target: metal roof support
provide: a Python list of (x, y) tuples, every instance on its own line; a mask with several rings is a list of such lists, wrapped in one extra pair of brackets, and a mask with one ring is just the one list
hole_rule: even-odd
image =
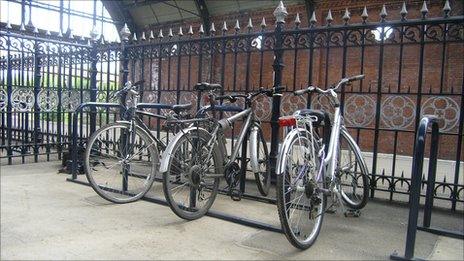
[(308, 24), (309, 22), (309, 21), (312, 15), (315, 10), (315, 5), (316, 5), (314, 0), (305, 0), (306, 14), (307, 12)]
[(131, 31), (136, 32), (138, 28), (137, 27), (132, 18), (127, 8), (124, 8), (123, 1), (103, 0), (101, 0), (108, 12), (116, 23), (115, 24), (117, 28), (118, 32), (124, 25), (126, 22)]
[(207, 34), (209, 34), (210, 30), (210, 15), (205, 0), (195, 0), (196, 5), (201, 18), (204, 26), (204, 29)]

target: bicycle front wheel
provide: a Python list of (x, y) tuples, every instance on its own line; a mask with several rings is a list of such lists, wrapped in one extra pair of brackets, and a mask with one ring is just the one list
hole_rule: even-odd
[(163, 154), (163, 165), (167, 164), (166, 170), (163, 174), (163, 190), (167, 201), (170, 207), (175, 214), (183, 219), (192, 220), (202, 217), (209, 209), (213, 203), (218, 192), (219, 178), (222, 174), (222, 159), (216, 146), (210, 148), (207, 144), (211, 137), (209, 133), (204, 130), (194, 128), (186, 132), (182, 132), (173, 138), (172, 142)]
[(141, 198), (150, 188), (155, 178), (159, 164), (159, 155), (156, 142), (143, 130), (138, 127), (132, 130), (129, 123), (116, 122), (105, 126), (101, 128), (92, 134), (88, 141), (85, 154), (85, 168), (88, 181), (97, 194), (109, 201), (116, 203), (126, 203), (133, 202)]
[(267, 196), (269, 192), (271, 182), (270, 171), (270, 162), (267, 144), (264, 138), (263, 133), (261, 128), (254, 127), (251, 132), (249, 141), (250, 145), (250, 162), (255, 176), (255, 180), (259, 191), (263, 196)]
[(288, 240), (296, 247), (302, 249), (308, 249), (316, 240), (322, 225), (326, 202), (326, 196), (323, 192), (325, 185), (323, 173), (318, 171), (321, 163), (317, 153), (319, 149), (317, 142), (317, 138), (304, 129), (295, 129), (286, 137), (279, 156), (279, 166), (282, 166), (283, 170), (277, 177), (277, 205), (282, 228)]

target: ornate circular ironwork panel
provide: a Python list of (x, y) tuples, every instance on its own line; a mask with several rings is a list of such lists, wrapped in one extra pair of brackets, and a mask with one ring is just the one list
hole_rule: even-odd
[(423, 103), (421, 111), (421, 116), (428, 114), (429, 115), (431, 114), (437, 116), (439, 120), (440, 131), (452, 131), (456, 129), (459, 121), (459, 107), (458, 103), (449, 97), (440, 97), (434, 96), (436, 97), (430, 97), (426, 99)]
[(11, 94), (11, 102), (14, 110), (18, 111), (23, 112), (31, 111), (34, 105), (35, 100), (34, 97), (34, 93), (32, 89), (20, 88), (13, 90)]
[(346, 99), (344, 109), (344, 116), (346, 121), (348, 125), (356, 127), (365, 127), (369, 125), (373, 121), (375, 113), (375, 102), (373, 98), (369, 96), (365, 95), (353, 94), (355, 95), (351, 95)]
[(272, 103), (272, 98), (262, 95), (259, 96), (254, 99), (253, 103), (253, 107), (256, 118), (262, 121), (270, 120)]
[[(74, 111), (81, 102), (81, 95), (79, 91), (73, 90), (65, 90), (61, 92), (61, 106), (64, 112), (65, 111)], [(85, 94), (84, 92), (83, 95)]]
[(44, 89), (39, 92), (38, 97), (38, 103), (39, 107), (42, 112), (48, 112), (52, 111), (56, 109), (58, 105), (58, 96), (56, 92), (57, 91)]
[(0, 111), (4, 110), (6, 107), (8, 103), (8, 96), (6, 90), (2, 89), (0, 89)]
[(382, 103), (381, 110), (381, 118), (383, 123), (388, 127), (395, 129), (406, 129), (413, 125), (415, 116), (416, 108), (415, 104), (409, 97), (402, 95), (396, 95), (387, 97)]
[(293, 114), (296, 110), (303, 109), (307, 107), (307, 101), (305, 97), (301, 96), (296, 96), (290, 93), (288, 94), (284, 94), (283, 97), (281, 107), (281, 114), (284, 115), (288, 115)]

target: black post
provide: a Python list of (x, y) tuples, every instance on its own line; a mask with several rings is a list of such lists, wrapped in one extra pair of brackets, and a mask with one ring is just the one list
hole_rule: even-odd
[(10, 49), (11, 47), (11, 40), (10, 33), (8, 30), (7, 35), (7, 94), (8, 100), (6, 109), (7, 111), (7, 123), (6, 121), (7, 129), (7, 150), (8, 164), (11, 165), (12, 163), (13, 150), (12, 147), (12, 137), (13, 133), (12, 128), (12, 110), (13, 112), (11, 99), (13, 90), (12, 87), (12, 57)]
[[(90, 51), (91, 66), (90, 77), (90, 99), (91, 103), (96, 101), (97, 91), (97, 65), (98, 59), (97, 55), (96, 42), (94, 42), (92, 47)], [(90, 111), (90, 133), (91, 133), (95, 132), (96, 128), (96, 110), (95, 106), (91, 106)]]
[(34, 51), (35, 49), (34, 58), (34, 98), (35, 96), (34, 110), (34, 161), (38, 163), (39, 146), (41, 129), (40, 126), (40, 110), (38, 98), (41, 87), (41, 62), (40, 53), (37, 41), (35, 42)]
[(426, 197), (424, 209), (423, 226), (426, 227), (430, 227), (432, 206), (433, 206), (434, 188), (436, 177), (436, 172), (438, 152), (439, 136), (439, 128), (436, 120), (432, 122), (431, 150), (429, 161), (429, 165), (427, 183)]
[[(284, 67), (283, 60), (283, 54), (284, 50), (282, 48), (282, 30), (285, 22), (285, 18), (288, 14), (284, 6), (282, 0), (274, 11), (274, 15), (276, 18), (275, 41), (274, 55), (275, 55), (273, 66), (274, 74), (274, 87), (280, 87), (282, 83), (282, 71)], [(272, 104), (271, 129), (271, 147), (270, 154), (271, 174), (275, 175), (279, 141), (279, 130), (278, 119), (280, 116), (280, 109), (282, 92), (278, 91), (273, 95)]]

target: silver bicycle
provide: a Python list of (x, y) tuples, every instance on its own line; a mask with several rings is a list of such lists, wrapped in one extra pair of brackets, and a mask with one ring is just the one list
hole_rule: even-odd
[[(324, 90), (311, 86), (302, 90), (295, 91), (294, 95), (302, 95), (313, 92), (319, 95), (327, 96), (334, 109), (333, 121), (330, 128), (330, 139), (324, 144), (320, 134), (321, 125), (328, 129), (330, 125), (328, 114), (317, 110), (307, 109), (297, 111), (291, 116), (286, 116), (279, 119), (280, 126), (288, 127), (289, 131), (284, 140), (277, 162), (277, 203), (279, 216), (282, 228), (288, 240), (296, 247), (302, 249), (308, 249), (315, 241), (320, 231), (325, 211), (339, 205), (345, 211), (345, 206), (357, 211), (366, 205), (368, 196), (368, 169), (362, 156), (360, 149), (345, 127), (340, 110), (340, 104), (336, 91), (339, 87), (364, 78), (364, 74), (340, 80), (336, 85)], [(327, 207), (328, 195), (331, 199), (331, 204)]]
[[(230, 194), (237, 184), (242, 170), (237, 162), (239, 151), (248, 133), (249, 139), (250, 151), (249, 155), (251, 168), (257, 180), (258, 187), (263, 194), (268, 194), (270, 183), (270, 164), (268, 150), (259, 121), (255, 117), (251, 104), (253, 98), (259, 95), (273, 96), (274, 90), (266, 90), (262, 89), (257, 92), (245, 95), (238, 94), (216, 97), (215, 100), (228, 100), (232, 102), (239, 98), (245, 99), (246, 108), (230, 117), (215, 121), (214, 117), (201, 118), (179, 121), (186, 123), (195, 123), (190, 127), (180, 131), (168, 145), (162, 156), (160, 171), (163, 175), (163, 185), (165, 197), (174, 213), (180, 217), (189, 220), (196, 219), (206, 214), (214, 201), (218, 191), (220, 178), (225, 178), (228, 184)], [(233, 123), (243, 119), (241, 130), (235, 142), (230, 157), (227, 153), (225, 133), (231, 130)], [(204, 122), (209, 122), (208, 127), (201, 127)], [(241, 155), (243, 161), (245, 155)], [(207, 88), (202, 85), (202, 89)]]

